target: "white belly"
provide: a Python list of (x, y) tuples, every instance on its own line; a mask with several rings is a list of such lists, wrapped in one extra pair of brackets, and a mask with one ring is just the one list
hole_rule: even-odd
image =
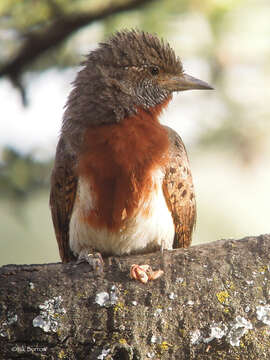
[[(149, 252), (157, 250), (162, 246), (166, 249), (172, 249), (175, 231), (172, 217), (167, 205), (163, 194), (162, 185), (164, 174), (159, 170), (153, 174), (153, 190), (151, 197), (145, 202), (141, 204), (137, 215), (123, 222), (122, 228), (117, 232), (110, 231), (106, 228), (99, 230), (82, 221), (81, 211), (90, 211), (94, 204), (93, 198), (91, 195), (91, 190), (81, 177), (79, 180), (77, 195), (70, 223), (69, 231), (70, 247), (74, 254), (78, 256), (81, 252), (90, 251), (98, 251), (104, 254), (120, 255), (124, 254)], [(145, 208), (149, 208), (149, 216), (145, 216)]]

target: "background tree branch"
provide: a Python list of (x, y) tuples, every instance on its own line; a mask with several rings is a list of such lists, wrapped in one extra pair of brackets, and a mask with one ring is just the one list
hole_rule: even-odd
[[(92, 274), (87, 264), (52, 264), (21, 266), (9, 265), (0, 268), (0, 347), (3, 358), (8, 359), (15, 358), (74, 359), (135, 360), (142, 359), (208, 359), (238, 359), (270, 359), (270, 304), (269, 294), (270, 286), (270, 235), (251, 237), (240, 240), (224, 240), (169, 252), (127, 257), (107, 259), (104, 273), (99, 276)], [(166, 273), (159, 279), (144, 285), (129, 279), (129, 268), (132, 263), (151, 263), (154, 269), (163, 268)]]
[(25, 90), (21, 81), (21, 76), (28, 65), (35, 61), (39, 57), (49, 50), (58, 46), (71, 35), (83, 27), (97, 21), (103, 20), (113, 15), (119, 14), (123, 12), (136, 10), (156, 0), (129, 0), (129, 1), (117, 3), (111, 2), (106, 6), (95, 11), (69, 14), (61, 13), (59, 7), (53, 6), (55, 2), (51, 1), (50, 2), (53, 14), (53, 20), (48, 22), (41, 30), (33, 30), (24, 36), (24, 41), (17, 54), (9, 61), (0, 68), (0, 77), (7, 76), (16, 88), (20, 91), (24, 105), (26, 102)]

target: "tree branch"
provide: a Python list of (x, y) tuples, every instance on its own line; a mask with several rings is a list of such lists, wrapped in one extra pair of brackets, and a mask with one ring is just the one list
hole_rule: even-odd
[[(0, 345), (2, 357), (6, 359), (15, 358), (43, 358), (66, 359), (140, 360), (153, 359), (202, 360), (231, 359), (254, 360), (270, 358), (269, 328), (270, 324), (270, 235), (241, 239), (240, 241), (224, 240), (179, 250), (137, 256), (106, 259), (104, 274), (94, 275), (87, 264), (55, 264), (20, 266), (11, 265), (0, 268)], [(145, 285), (129, 279), (129, 269), (132, 263), (147, 263), (152, 265), (154, 269), (162, 268), (165, 272), (161, 278)]]
[(19, 88), (23, 87), (20, 80), (21, 75), (26, 67), (27, 66), (47, 51), (58, 45), (79, 29), (96, 21), (102, 20), (112, 15), (118, 14), (127, 11), (131, 11), (157, 0), (131, 0), (124, 3), (116, 4), (112, 3), (107, 7), (95, 12), (85, 13), (81, 13), (58, 16), (55, 20), (47, 25), (44, 29), (30, 33), (26, 38), (22, 46), (14, 58), (6, 64), (0, 69), (0, 76), (6, 76)]

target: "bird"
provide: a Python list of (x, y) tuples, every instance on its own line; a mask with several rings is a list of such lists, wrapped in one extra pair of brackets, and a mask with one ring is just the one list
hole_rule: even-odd
[[(136, 29), (126, 29), (117, 32), (87, 55), (75, 80), (66, 104), (51, 179), (50, 208), (61, 259), (63, 263), (74, 261), (86, 261), (98, 267), (103, 257), (150, 253), (158, 250), (188, 247), (191, 243), (196, 216), (196, 204), (192, 176), (185, 146), (181, 138), (174, 130), (160, 123), (160, 116), (171, 100), (173, 93), (196, 89), (213, 89), (209, 84), (185, 73), (181, 61), (167, 41), (161, 39), (156, 35)], [(136, 267), (131, 272), (135, 278), (138, 273)]]

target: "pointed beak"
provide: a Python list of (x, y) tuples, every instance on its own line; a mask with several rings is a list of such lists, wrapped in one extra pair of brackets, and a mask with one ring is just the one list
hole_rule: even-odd
[(174, 77), (170, 79), (170, 84), (173, 89), (171, 90), (174, 91), (181, 91), (198, 89), (203, 90), (213, 90), (214, 88), (207, 83), (203, 81), (191, 76), (186, 74), (182, 74), (181, 76)]

